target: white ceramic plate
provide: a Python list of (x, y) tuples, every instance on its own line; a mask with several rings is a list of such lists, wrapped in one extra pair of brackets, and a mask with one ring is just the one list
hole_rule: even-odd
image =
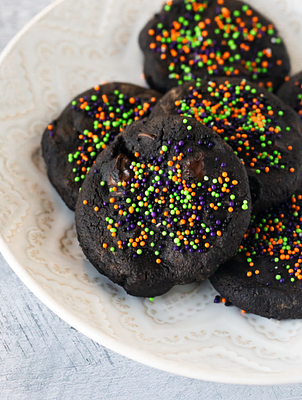
[[(301, 368), (302, 364), (302, 321), (277, 321), (240, 313), (238, 309), (212, 304), (215, 292), (208, 282), (176, 288), (152, 302), (127, 296), (123, 290), (98, 274), (84, 258), (76, 240), (72, 212), (67, 209), (48, 181), (39, 147), (42, 132), (47, 123), (52, 120), (76, 94), (103, 81), (119, 80), (145, 85), (142, 76), (142, 58), (137, 43), (138, 33), (152, 14), (160, 9), (162, 0), (62, 0), (56, 2), (37, 17), (17, 35), (2, 54), (0, 63), (0, 248), (13, 269), (28, 287), (50, 308), (63, 319), (89, 337), (113, 350), (138, 361), (157, 368), (194, 378), (231, 383), (257, 384), (302, 382)], [(248, 0), (250, 4), (275, 21), (289, 49), (294, 73), (301, 69), (302, 61), (301, 41), (302, 0)]]

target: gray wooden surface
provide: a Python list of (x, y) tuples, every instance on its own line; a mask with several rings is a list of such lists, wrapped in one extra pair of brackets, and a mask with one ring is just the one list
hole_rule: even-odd
[[(0, 255), (0, 400), (101, 400), (105, 399), (120, 400), (140, 400), (144, 399), (179, 400), (258, 399), (282, 400), (291, 399), (302, 399), (302, 385), (266, 386), (248, 386), (217, 384), (180, 377), (150, 368), (127, 359), (97, 344), (66, 324), (41, 303), (23, 284)], [(10, 39), (35, 15), (53, 0), (0, 0), (0, 50), (1, 52)]]

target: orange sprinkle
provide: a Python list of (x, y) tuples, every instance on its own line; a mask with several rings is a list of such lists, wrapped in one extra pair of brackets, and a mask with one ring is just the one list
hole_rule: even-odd
[(156, 263), (159, 264), (161, 263), (161, 259), (156, 259)]
[(103, 248), (107, 248), (107, 244), (105, 242), (103, 245)]
[(99, 211), (99, 207), (96, 206), (94, 209), (95, 211)]

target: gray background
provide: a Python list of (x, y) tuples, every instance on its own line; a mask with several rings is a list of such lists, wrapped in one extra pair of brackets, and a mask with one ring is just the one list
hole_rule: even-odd
[[(210, 383), (177, 376), (147, 367), (125, 358), (97, 344), (72, 328), (46, 308), (23, 284), (0, 255), (0, 400), (49, 400), (82, 400), (107, 399), (122, 400), (126, 399), (135, 400), (149, 399), (174, 400), (186, 399), (191, 400), (244, 399), (283, 399), (302, 399), (302, 385), (264, 386), (245, 386)], [(0, 0), (0, 52), (9, 41), (29, 20), (53, 0)]]

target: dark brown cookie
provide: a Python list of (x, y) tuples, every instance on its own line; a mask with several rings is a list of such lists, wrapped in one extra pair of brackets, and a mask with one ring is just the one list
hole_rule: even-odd
[(234, 255), (249, 224), (251, 208), (250, 190), (245, 169), (230, 147), (215, 133), (195, 120), (176, 116), (138, 121), (126, 128), (99, 156), (84, 182), (76, 207), (76, 223), (79, 242), (86, 256), (99, 271), (123, 287), (130, 295), (152, 297), (165, 293), (174, 285), (201, 281), (213, 274), (220, 264)]
[(161, 95), (154, 91), (130, 84), (113, 82), (97, 86), (77, 96), (65, 109), (60, 116), (45, 129), (42, 140), (42, 150), (44, 159), (46, 163), (48, 176), (51, 182), (69, 208), (74, 211), (80, 188), (86, 175), (95, 162), (97, 156), (115, 137), (125, 126), (140, 118), (148, 116), (154, 105)]
[(290, 70), (290, 63), (287, 51), (273, 23), (249, 6), (237, 0), (216, 0), (199, 2), (190, 0), (168, 0), (160, 13), (156, 14), (143, 29), (139, 38), (140, 45), (145, 57), (144, 69), (147, 82), (153, 88), (164, 93), (176, 86), (198, 78), (205, 79), (211, 79), (220, 76), (236, 77), (245, 78), (258, 83), (272, 91), (277, 89), (283, 82)]
[(302, 245), (301, 241), (302, 233), (302, 214), (301, 210), (302, 204), (302, 197), (300, 193), (292, 196), (290, 200), (276, 207), (263, 212), (257, 216), (253, 216), (248, 230), (242, 242), (237, 255), (219, 268), (217, 272), (210, 279), (216, 290), (230, 302), (247, 312), (270, 318), (282, 319), (293, 318), (302, 318), (302, 276), (301, 272), (302, 254)]

